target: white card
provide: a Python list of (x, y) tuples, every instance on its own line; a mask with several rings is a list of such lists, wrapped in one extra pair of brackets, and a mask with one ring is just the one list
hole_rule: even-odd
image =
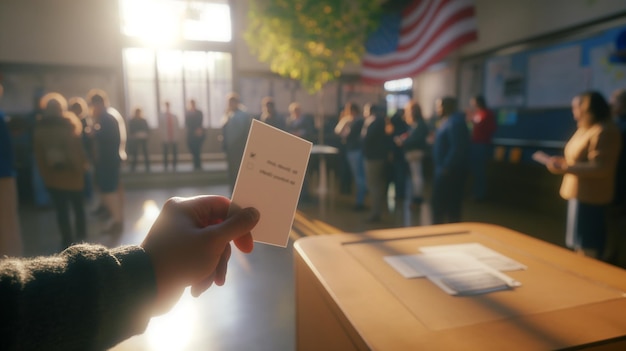
[(257, 120), (253, 120), (232, 197), (233, 204), (239, 208), (254, 207), (260, 211), (260, 221), (252, 231), (252, 235), (255, 241), (278, 246), (286, 247), (298, 202), (312, 146), (310, 142), (275, 128)]

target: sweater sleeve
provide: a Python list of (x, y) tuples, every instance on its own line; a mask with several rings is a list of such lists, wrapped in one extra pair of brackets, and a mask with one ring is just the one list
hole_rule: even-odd
[(0, 350), (99, 350), (109, 348), (130, 336), (144, 332), (150, 318), (150, 308), (156, 296), (156, 281), (151, 261), (141, 247), (128, 246), (110, 250), (101, 246), (87, 245), (76, 245), (55, 256), (30, 259), (20, 259), (6, 258), (0, 261), (0, 337)]

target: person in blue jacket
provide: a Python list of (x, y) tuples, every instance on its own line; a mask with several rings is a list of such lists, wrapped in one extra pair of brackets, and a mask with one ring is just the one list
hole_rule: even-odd
[(469, 154), (470, 138), (464, 115), (457, 110), (457, 100), (452, 97), (445, 97), (436, 101), (436, 112), (440, 119), (440, 123), (435, 135), (433, 149), (434, 177), (433, 181), (432, 208), (433, 224), (437, 224), (458, 222), (461, 220), (462, 204), (465, 186), (469, 171)]

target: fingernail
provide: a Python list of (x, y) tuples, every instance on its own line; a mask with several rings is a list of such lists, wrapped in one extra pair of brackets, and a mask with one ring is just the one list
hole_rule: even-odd
[(256, 208), (250, 207), (248, 208), (245, 209), (245, 210), (249, 216), (250, 216), (251, 220), (256, 221), (260, 218), (260, 214), (258, 210)]

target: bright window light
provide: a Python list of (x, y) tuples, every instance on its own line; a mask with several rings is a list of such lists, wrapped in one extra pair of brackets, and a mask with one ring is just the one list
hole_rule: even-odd
[(227, 42), (231, 41), (231, 27), (230, 8), (226, 0), (215, 0), (211, 2), (199, 1), (153, 0), (120, 0), (122, 31), (127, 36), (140, 38), (148, 45), (161, 47), (171, 45), (180, 40)]

